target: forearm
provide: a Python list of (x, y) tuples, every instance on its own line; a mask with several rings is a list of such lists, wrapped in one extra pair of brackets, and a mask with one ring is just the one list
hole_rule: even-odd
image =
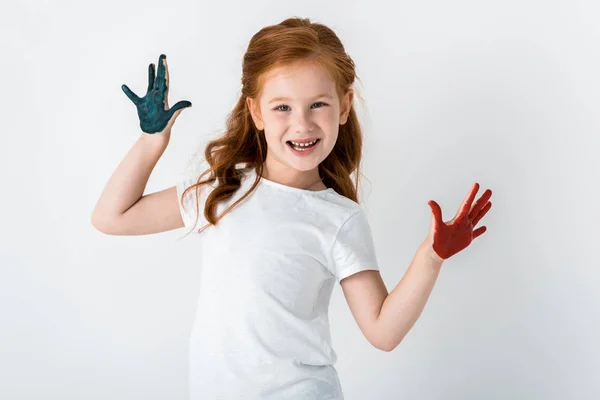
[(168, 145), (170, 133), (162, 132), (154, 135), (143, 133), (118, 166), (108, 181), (97, 203), (92, 215), (92, 221), (106, 221), (119, 216), (139, 200), (142, 196), (152, 171)]
[(377, 328), (387, 348), (391, 350), (397, 346), (419, 318), (426, 304), (441, 269), (443, 260), (436, 255), (430, 245), (424, 242), (420, 246), (409, 267), (401, 280), (384, 301), (377, 322)]

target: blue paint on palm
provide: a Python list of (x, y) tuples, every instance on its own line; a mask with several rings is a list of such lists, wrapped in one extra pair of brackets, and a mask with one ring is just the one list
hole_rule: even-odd
[(161, 54), (159, 58), (158, 74), (155, 79), (155, 69), (154, 64), (149, 64), (148, 79), (148, 86), (146, 95), (140, 98), (125, 85), (122, 85), (122, 89), (130, 100), (136, 105), (142, 131), (149, 134), (153, 134), (161, 132), (166, 128), (172, 116), (180, 109), (191, 106), (191, 102), (183, 100), (178, 102), (174, 106), (167, 110), (165, 109), (168, 86), (166, 79), (166, 68), (164, 62), (166, 55)]

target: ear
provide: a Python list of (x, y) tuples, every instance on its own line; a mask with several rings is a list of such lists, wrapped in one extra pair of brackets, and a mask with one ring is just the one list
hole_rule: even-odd
[(247, 106), (248, 108), (252, 118), (258, 130), (262, 130), (264, 129), (264, 125), (260, 115), (260, 112), (258, 112), (254, 99), (247, 97), (246, 100)]
[(353, 93), (352, 91), (348, 91), (344, 97), (343, 99), (342, 106), (342, 111), (340, 115), (340, 125), (344, 125), (347, 121), (353, 102)]

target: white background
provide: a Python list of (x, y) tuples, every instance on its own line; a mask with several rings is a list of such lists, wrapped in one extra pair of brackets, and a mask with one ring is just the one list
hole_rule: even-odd
[(40, 1), (7, 3), (0, 14), (1, 62), (0, 195), (0, 399), (83, 399), (187, 399), (187, 341), (193, 321), (200, 269), (196, 249), (186, 229), (145, 236), (119, 237), (104, 235), (91, 226), (90, 215), (109, 177), (141, 133), (135, 107), (120, 89), (123, 83), (141, 95), (146, 90), (148, 65), (167, 53), (170, 72), (169, 105), (185, 98), (194, 104), (177, 119), (169, 146), (150, 177), (145, 193), (161, 190), (202, 169), (204, 144), (219, 135), (239, 93), (242, 56), (254, 32), (293, 16), (308, 17), (333, 28), (356, 63), (364, 106), (357, 100), (365, 132), (361, 202), (369, 214), (382, 275), (389, 292), (398, 284), (429, 228), (431, 198), (441, 205), (445, 222), (452, 218), (474, 181), (492, 192), (492, 209), (480, 223), (489, 230), (444, 265), (426, 308), (403, 342), (391, 353), (380, 352), (367, 342), (353, 319), (339, 286), (335, 287), (330, 309), (333, 343), (346, 399), (599, 399), (600, 333), (599, 211), (600, 45), (599, 8), (591, 1), (282, 1), (221, 2), (195, 1)]

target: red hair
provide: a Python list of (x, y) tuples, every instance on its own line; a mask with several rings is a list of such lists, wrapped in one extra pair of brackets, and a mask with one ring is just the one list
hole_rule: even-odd
[[(258, 130), (253, 121), (246, 102), (247, 97), (255, 99), (261, 94), (265, 75), (273, 68), (289, 66), (299, 62), (308, 62), (324, 68), (334, 80), (339, 101), (350, 91), (356, 92), (353, 86), (356, 75), (354, 62), (346, 52), (340, 40), (332, 30), (324, 25), (312, 22), (307, 18), (289, 18), (278, 24), (264, 27), (252, 37), (243, 58), (242, 71), (242, 91), (237, 103), (227, 118), (225, 132), (221, 137), (208, 143), (204, 153), (210, 168), (200, 175), (196, 184), (186, 188), (181, 197), (181, 204), (188, 191), (195, 188), (198, 194), (200, 185), (213, 183), (218, 177), (218, 183), (207, 197), (204, 208), (204, 215), (209, 224), (197, 231), (201, 232), (209, 226), (214, 225), (228, 212), (247, 197), (256, 187), (260, 181), (267, 152), (267, 145), (263, 130)], [(347, 122), (339, 127), (337, 142), (328, 157), (319, 164), (319, 175), (323, 177), (323, 183), (340, 194), (358, 203), (358, 177), (362, 155), (363, 134), (354, 107), (352, 103)], [(220, 216), (215, 216), (217, 204), (231, 197), (241, 185), (242, 173), (235, 167), (239, 164), (245, 164), (247, 168), (255, 168), (257, 172), (255, 181), (249, 191), (229, 207)], [(199, 217), (198, 196), (196, 196), (196, 225)], [(356, 171), (357, 178), (354, 184), (350, 175)], [(209, 177), (202, 181), (202, 177), (209, 173)]]

